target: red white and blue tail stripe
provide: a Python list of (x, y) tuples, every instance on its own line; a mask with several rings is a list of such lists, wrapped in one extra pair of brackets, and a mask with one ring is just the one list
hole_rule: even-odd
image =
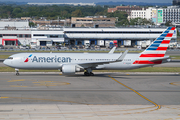
[(155, 40), (154, 40), (152, 44), (145, 50), (141, 53), (140, 54), (139, 59), (134, 62), (133, 64), (161, 64), (163, 59), (168, 59), (164, 57), (167, 50), (169, 44), (172, 37), (175, 32), (175, 27), (169, 27)]
[(152, 44), (144, 51), (143, 51), (139, 57), (141, 58), (142, 57), (164, 57), (165, 54), (171, 39), (175, 30), (175, 27), (169, 27), (155, 40), (154, 40)]

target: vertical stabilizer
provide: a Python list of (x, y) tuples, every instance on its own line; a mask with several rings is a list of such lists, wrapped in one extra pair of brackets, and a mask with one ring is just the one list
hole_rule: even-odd
[(141, 53), (139, 57), (142, 58), (158, 57), (164, 57), (164, 56), (166, 52), (171, 39), (175, 31), (175, 27), (169, 27), (157, 38), (155, 38), (157, 39), (153, 41), (151, 45), (149, 45), (149, 47)]

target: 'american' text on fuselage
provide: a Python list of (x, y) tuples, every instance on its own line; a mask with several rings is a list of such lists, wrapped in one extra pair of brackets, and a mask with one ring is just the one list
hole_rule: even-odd
[(66, 63), (71, 62), (71, 58), (69, 57), (60, 57), (54, 56), (56, 57), (38, 57), (34, 56), (32, 60), (32, 62), (45, 62), (49, 63), (56, 62), (61, 63), (65, 63), (68, 62)]

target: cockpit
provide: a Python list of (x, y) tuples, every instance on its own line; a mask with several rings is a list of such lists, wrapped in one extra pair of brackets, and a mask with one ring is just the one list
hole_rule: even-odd
[(11, 59), (12, 61), (13, 57), (9, 57), (6, 59)]

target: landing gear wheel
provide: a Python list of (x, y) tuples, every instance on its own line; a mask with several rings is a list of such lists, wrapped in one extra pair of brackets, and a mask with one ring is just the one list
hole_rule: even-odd
[(92, 73), (92, 68), (87, 68), (84, 73), (85, 76), (94, 76), (94, 73)]
[(94, 73), (90, 72), (90, 76), (94, 76)]
[(85, 72), (84, 71), (84, 75), (87, 76), (94, 76), (94, 73), (90, 72), (91, 73)]
[(85, 77), (86, 76), (89, 76), (90, 74), (88, 72), (84, 72)]

